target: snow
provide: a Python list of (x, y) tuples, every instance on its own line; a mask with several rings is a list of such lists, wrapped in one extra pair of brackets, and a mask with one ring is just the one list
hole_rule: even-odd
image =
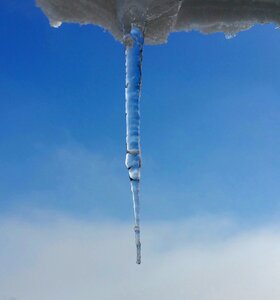
[(206, 34), (218, 32), (224, 32), (228, 37), (233, 36), (240, 31), (248, 29), (258, 23), (262, 24), (271, 23), (275, 23), (278, 27), (280, 24), (280, 0), (170, 0), (37, 0), (37, 3), (48, 17), (51, 23), (56, 27), (64, 22), (72, 22), (82, 24), (93, 24), (101, 26), (112, 33), (116, 39), (123, 41), (124, 31), (129, 32), (131, 24), (144, 28), (145, 32), (145, 44), (159, 44), (166, 41), (170, 32), (197, 30)]

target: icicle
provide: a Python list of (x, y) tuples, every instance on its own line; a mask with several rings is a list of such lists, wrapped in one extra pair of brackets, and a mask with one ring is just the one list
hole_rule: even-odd
[(142, 73), (142, 55), (144, 40), (142, 31), (134, 26), (129, 34), (125, 35), (124, 40), (126, 48), (126, 111), (126, 159), (125, 163), (128, 170), (131, 183), (131, 188), (133, 199), (135, 223), (134, 232), (135, 230), (135, 238), (137, 253), (136, 263), (141, 265), (141, 253), (140, 230), (140, 222), (139, 217), (140, 205), (139, 201), (140, 179), (141, 158), (140, 139), (140, 97)]

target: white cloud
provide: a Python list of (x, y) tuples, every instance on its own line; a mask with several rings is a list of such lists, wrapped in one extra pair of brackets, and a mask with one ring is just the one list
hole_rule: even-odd
[[(43, 208), (52, 209), (70, 212), (74, 214), (93, 215), (105, 218), (108, 215), (120, 215), (126, 202), (118, 201), (121, 199), (130, 199), (127, 202), (127, 210), (132, 213), (130, 186), (128, 175), (124, 162), (124, 157), (112, 156), (107, 157), (96, 153), (79, 144), (72, 143), (64, 146), (48, 150), (45, 155), (40, 156), (37, 160), (31, 161), (32, 168), (29, 166), (17, 167), (17, 172), (22, 174), (20, 177), (21, 188), (18, 188), (11, 175), (10, 184), (10, 190), (6, 197), (11, 209), (15, 212), (25, 214), (30, 208), (43, 210)], [(104, 210), (106, 214), (104, 217)]]
[(156, 223), (143, 226), (143, 263), (140, 267), (135, 264), (132, 224), (114, 222), (100, 223), (90, 223), (56, 216), (47, 221), (25, 221), (9, 218), (0, 222), (0, 300), (6, 300), (14, 298), (18, 300), (53, 300), (122, 299), (151, 299), (229, 300), (274, 300), (278, 300), (280, 295), (280, 262), (279, 258), (280, 248), (280, 233), (271, 226), (256, 230), (241, 230), (226, 220), (221, 221), (213, 219), (208, 220), (198, 219), (180, 223)]

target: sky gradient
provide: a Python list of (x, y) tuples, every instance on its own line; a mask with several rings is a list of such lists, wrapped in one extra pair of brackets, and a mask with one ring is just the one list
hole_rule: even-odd
[[(206, 213), (231, 214), (244, 218), (266, 218), (279, 213), (279, 168), (280, 162), (279, 117), (279, 33), (272, 25), (256, 27), (231, 40), (225, 40), (222, 34), (206, 36), (194, 32), (172, 34), (165, 45), (145, 48), (144, 52), (142, 100), (141, 104), (143, 161), (142, 184), (142, 218), (154, 219), (181, 218), (195, 214)], [(1, 5), (1, 33), (2, 41), (0, 49), (1, 129), (1, 212), (5, 213), (28, 207), (56, 210), (73, 214), (102, 216), (129, 219), (131, 204), (126, 171), (124, 167), (125, 137), (124, 96), (124, 58), (123, 47), (99, 27), (65, 24), (59, 29), (50, 28), (46, 18), (31, 0), (21, 3), (10, 1)]]
[[(114, 288), (108, 295), (94, 289), (89, 281), (84, 286), (77, 278), (67, 279), (65, 265), (82, 257), (90, 259), (90, 253), (83, 250), (89, 247), (97, 247), (95, 254), (99, 267), (88, 273), (76, 265), (79, 278), (97, 276), (102, 282), (101, 287), (114, 282), (114, 278), (126, 278), (122, 272), (134, 270), (133, 210), (128, 175), (125, 166), (124, 49), (110, 34), (97, 27), (64, 24), (58, 29), (51, 28), (47, 19), (32, 1), (9, 0), (0, 2), (0, 141), (0, 246), (0, 262), (6, 262), (4, 272), (0, 271), (2, 286), (0, 300), (23, 299), (36, 299), (39, 292), (27, 290), (34, 277), (38, 278), (35, 289), (47, 291), (41, 299), (71, 299), (70, 295), (81, 295), (81, 299), (111, 299), (116, 295), (121, 299), (131, 299), (132, 287), (138, 280), (153, 271), (152, 258), (156, 260), (154, 268), (162, 268), (163, 272), (151, 273), (158, 278), (158, 285), (168, 286), (168, 281), (177, 293), (182, 286), (182, 294), (176, 294), (178, 299), (218, 300), (234, 294), (233, 299), (255, 300), (270, 291), (269, 299), (279, 299), (279, 276), (269, 267), (277, 261), (276, 249), (280, 246), (278, 225), (280, 184), (280, 103), (279, 99), (280, 63), (280, 33), (273, 25), (257, 26), (227, 41), (221, 33), (207, 36), (197, 33), (172, 33), (166, 45), (144, 48), (143, 75), (143, 88), (141, 102), (141, 121), (143, 160), (141, 188), (141, 215), (143, 227), (143, 260), (150, 264), (129, 282), (130, 292), (125, 296)], [(271, 254), (260, 257), (261, 267), (255, 259), (247, 266), (254, 274), (265, 265), (269, 277), (267, 285), (261, 273), (251, 282), (252, 292), (243, 290), (243, 280), (236, 280), (251, 252), (255, 258), (266, 252)], [(62, 262), (58, 267), (65, 272), (64, 284), (71, 290), (56, 294), (55, 281), (47, 281), (43, 275), (47, 262), (56, 259)], [(126, 240), (121, 245), (131, 247), (123, 252), (118, 248), (120, 259), (129, 260), (122, 271), (116, 255), (107, 265), (105, 246), (114, 247), (116, 237)], [(207, 263), (212, 260), (219, 264), (215, 284), (227, 274), (235, 274), (218, 295), (211, 287), (210, 275), (216, 266)], [(184, 290), (182, 277), (190, 278), (194, 271), (198, 285), (205, 269), (204, 288), (192, 284), (193, 292)], [(138, 292), (139, 299), (150, 289), (151, 293), (144, 299), (155, 299), (155, 291), (147, 282)], [(191, 273), (187, 273), (191, 257), (197, 249), (195, 235), (202, 230), (203, 234), (198, 234), (199, 252), (193, 261)], [(170, 278), (180, 266), (178, 287)], [(64, 249), (81, 247), (63, 260)], [(22, 255), (16, 264), (17, 249), (23, 249)], [(262, 282), (256, 295), (253, 291), (256, 282)], [(219, 259), (219, 252), (225, 258), (226, 268)], [(20, 273), (19, 284), (12, 283), (16, 275)], [(107, 266), (103, 274), (99, 273), (103, 262)], [(48, 247), (49, 243), (58, 251), (57, 255)], [(260, 247), (267, 242), (268, 250)], [(218, 248), (211, 247), (218, 240)], [(30, 258), (28, 252), (37, 254)], [(75, 236), (69, 238), (72, 229)], [(174, 243), (171, 251), (168, 245)], [(177, 240), (172, 240), (173, 232)]]

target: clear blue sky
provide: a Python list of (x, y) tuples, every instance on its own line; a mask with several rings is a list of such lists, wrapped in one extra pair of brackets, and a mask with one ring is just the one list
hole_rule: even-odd
[[(167, 44), (153, 47), (147, 46), (144, 51), (143, 88), (141, 103), (143, 163), (141, 199), (142, 203), (141, 215), (144, 220), (182, 219), (191, 216), (203, 214), (229, 215), (241, 220), (253, 222), (274, 218), (279, 215), (280, 173), (280, 32), (271, 25), (256, 27), (249, 31), (241, 33), (235, 39), (226, 40), (222, 34), (207, 36), (194, 32), (172, 34)], [(97, 27), (64, 24), (58, 29), (51, 28), (47, 19), (31, 0), (21, 1), (11, 0), (0, 3), (0, 168), (0, 210), (2, 215), (13, 214), (25, 214), (33, 210), (51, 210), (85, 218), (132, 220), (132, 203), (127, 172), (124, 165), (125, 145), (124, 84), (124, 48), (108, 33)]]

